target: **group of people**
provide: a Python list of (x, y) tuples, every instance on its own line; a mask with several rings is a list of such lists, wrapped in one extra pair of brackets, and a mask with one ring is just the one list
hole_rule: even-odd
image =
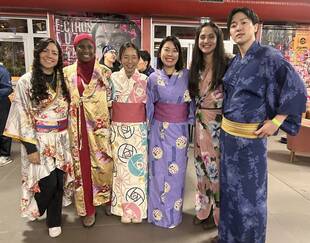
[[(305, 109), (306, 95), (304, 84), (294, 69), (275, 49), (261, 45), (255, 40), (259, 19), (250, 8), (235, 8), (229, 15), (227, 25), (231, 36), (239, 48), (239, 54), (232, 58), (225, 54), (222, 31), (212, 20), (202, 24), (197, 31), (190, 70), (184, 68), (180, 42), (175, 36), (169, 36), (163, 39), (159, 47), (157, 59), (157, 69), (148, 76), (139, 72), (137, 68), (142, 54), (133, 43), (124, 43), (119, 50), (119, 58), (122, 68), (112, 73), (112, 61), (99, 63), (95, 56), (95, 44), (90, 34), (80, 34), (73, 41), (78, 60), (72, 65), (62, 69), (62, 52), (57, 42), (50, 38), (41, 40), (35, 49), (32, 71), (22, 76), (17, 84), (5, 131), (6, 136), (19, 139), (22, 144), (22, 215), (33, 220), (47, 212), (47, 223), (50, 237), (57, 237), (61, 232), (61, 205), (68, 205), (73, 195), (78, 215), (82, 218), (82, 225), (89, 228), (96, 223), (96, 206), (106, 205), (106, 212), (121, 216), (121, 223), (141, 223), (144, 218), (154, 225), (171, 229), (181, 223), (186, 169), (188, 160), (189, 124), (195, 124), (194, 159), (197, 177), (194, 224), (203, 224), (207, 228), (218, 225), (219, 235), (211, 241), (223, 243), (265, 243), (267, 208), (267, 175), (266, 138), (276, 133), (280, 128), (290, 134), (296, 134), (300, 126), (301, 116)], [(103, 59), (111, 59), (110, 54), (116, 56), (116, 51), (108, 46), (103, 49)]]

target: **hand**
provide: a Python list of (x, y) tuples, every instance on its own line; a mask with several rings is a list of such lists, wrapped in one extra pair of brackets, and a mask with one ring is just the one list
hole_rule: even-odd
[(274, 124), (271, 120), (266, 120), (264, 123), (264, 125), (256, 131), (253, 133), (256, 135), (260, 138), (267, 137), (272, 135), (277, 131), (279, 127)]
[(33, 152), (35, 153), (28, 154), (28, 159), (30, 163), (35, 164), (40, 164), (40, 156), (38, 152)]

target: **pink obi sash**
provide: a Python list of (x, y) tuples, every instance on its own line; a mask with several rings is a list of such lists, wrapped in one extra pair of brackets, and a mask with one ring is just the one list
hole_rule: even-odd
[(176, 123), (181, 122), (186, 122), (188, 118), (188, 104), (185, 103), (181, 104), (174, 104), (157, 102), (155, 105), (154, 118), (159, 121), (166, 122)]
[(146, 121), (146, 117), (145, 104), (143, 103), (130, 103), (112, 102), (112, 121), (115, 122), (124, 122), (131, 123), (144, 122)]
[(37, 132), (42, 133), (59, 132), (66, 130), (68, 127), (68, 119), (62, 119), (64, 120), (54, 121), (49, 121), (35, 120), (35, 128)]

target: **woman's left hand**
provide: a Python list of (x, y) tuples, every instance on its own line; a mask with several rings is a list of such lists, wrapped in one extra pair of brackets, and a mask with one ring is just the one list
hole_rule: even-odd
[(267, 137), (272, 135), (277, 131), (279, 127), (272, 122), (271, 120), (266, 120), (264, 123), (264, 125), (256, 131), (253, 133), (256, 135), (260, 138)]

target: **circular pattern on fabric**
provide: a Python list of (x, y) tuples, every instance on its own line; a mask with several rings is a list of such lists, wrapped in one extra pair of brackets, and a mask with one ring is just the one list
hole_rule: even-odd
[(176, 142), (176, 146), (178, 149), (182, 149), (186, 147), (187, 143), (187, 138), (184, 136), (180, 136), (182, 137), (177, 138)]
[(179, 166), (175, 163), (171, 163), (168, 168), (169, 173), (173, 175), (178, 173), (179, 169)]
[(163, 216), (161, 211), (159, 209), (155, 209), (154, 211), (153, 209), (153, 217), (156, 221), (160, 221), (161, 220)]
[(169, 183), (167, 182), (165, 182), (164, 185), (164, 193), (168, 193), (170, 191), (171, 187)]
[(168, 129), (169, 125), (169, 122), (163, 122), (163, 124), (162, 124), (164, 129)]
[(126, 216), (130, 218), (141, 219), (141, 215), (142, 216), (140, 208), (134, 203), (132, 202), (128, 203), (122, 203), (122, 207), (124, 215), (125, 216)]
[(135, 132), (135, 128), (131, 126), (122, 125), (118, 127), (118, 132), (121, 137), (125, 139), (128, 139), (132, 137)]
[(181, 199), (177, 199), (179, 200), (175, 201), (174, 205), (174, 209), (177, 211), (181, 211), (180, 210), (182, 206), (183, 200)]
[(128, 168), (131, 174), (135, 176), (143, 176), (145, 172), (144, 163), (144, 158), (143, 154), (135, 154), (129, 159), (128, 164)]
[(120, 161), (124, 163), (128, 163), (129, 159), (137, 153), (137, 150), (133, 145), (125, 143), (120, 146), (118, 150), (118, 157)]
[(126, 201), (131, 202), (133, 202), (137, 204), (137, 205), (141, 205), (145, 200), (145, 194), (143, 190), (141, 188), (137, 187), (133, 187), (128, 190), (127, 191), (125, 195)]
[(163, 152), (161, 148), (157, 146), (153, 148), (152, 153), (154, 158), (157, 159), (157, 160), (162, 158), (163, 154)]

